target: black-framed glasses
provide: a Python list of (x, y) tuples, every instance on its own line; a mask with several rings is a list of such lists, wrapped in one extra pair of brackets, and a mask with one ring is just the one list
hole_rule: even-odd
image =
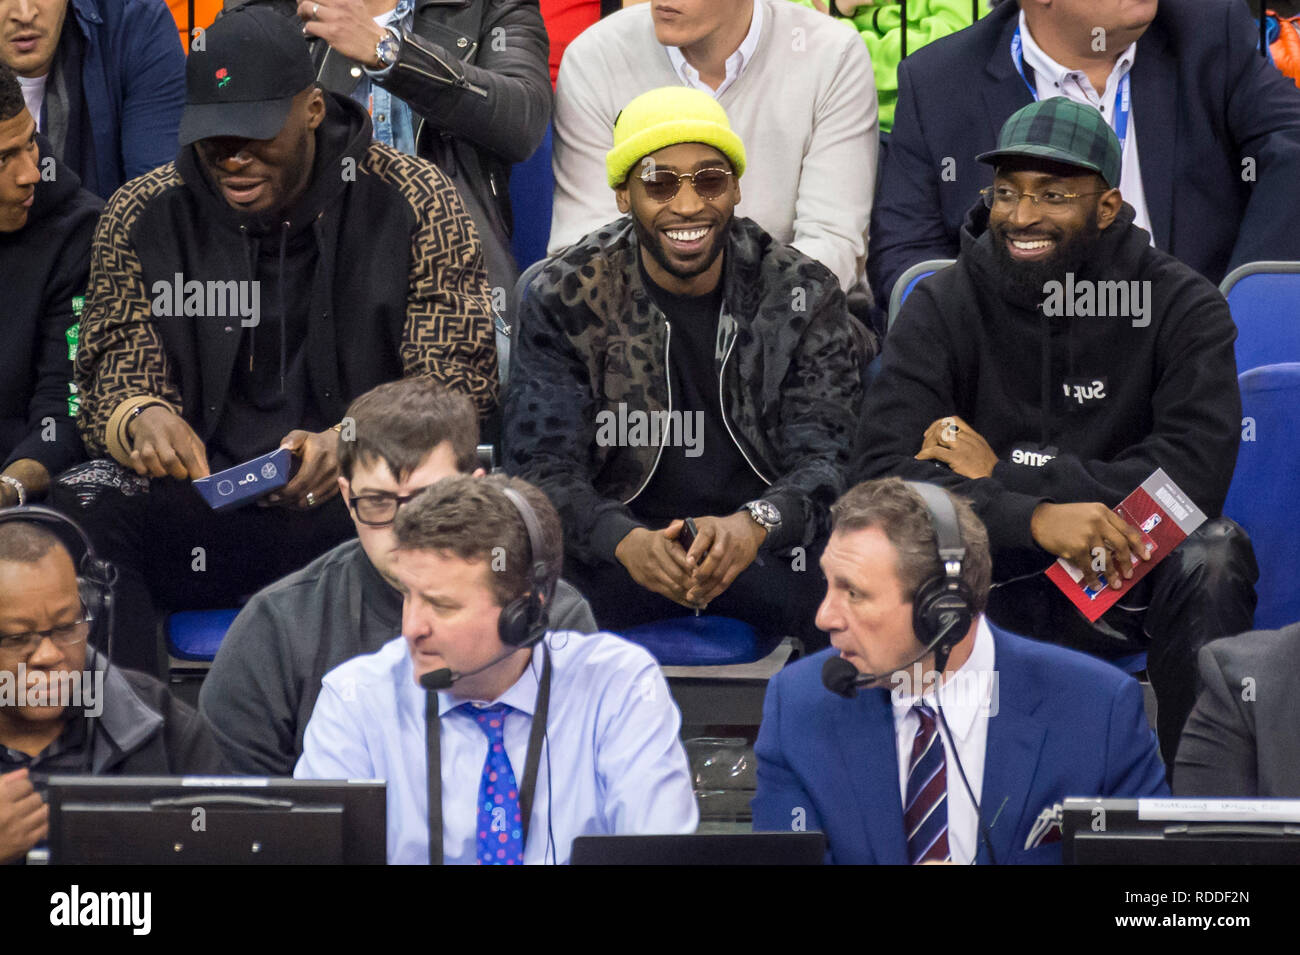
[(420, 488), (407, 495), (376, 494), (372, 495), (352, 496), (348, 498), (349, 505), (360, 522), (369, 526), (382, 527), (391, 524), (395, 519), (399, 508), (427, 488)]
[(70, 623), (39, 631), (29, 631), (13, 634), (0, 634), (0, 651), (11, 655), (30, 656), (45, 638), (50, 638), (56, 645), (67, 648), (86, 642), (94, 617), (83, 609), (81, 618)]
[(663, 203), (670, 201), (679, 193), (682, 180), (690, 180), (694, 190), (699, 197), (706, 200), (716, 199), (724, 193), (734, 172), (716, 167), (708, 167), (692, 173), (681, 174), (664, 169), (655, 168), (640, 176), (647, 196), (653, 201)]
[(1069, 206), (1075, 199), (1101, 195), (1110, 190), (1103, 190), (1087, 193), (1070, 193), (1059, 190), (1047, 190), (1039, 194), (1023, 192), (1004, 186), (992, 186), (979, 190), (986, 206), (991, 209), (996, 206), (1006, 208), (1018, 206), (1022, 198), (1029, 198), (1033, 207), (1041, 204), (1050, 209), (1059, 209)]

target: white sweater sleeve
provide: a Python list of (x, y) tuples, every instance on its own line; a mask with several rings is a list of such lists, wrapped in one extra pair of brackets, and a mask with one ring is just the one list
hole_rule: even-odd
[[(870, 56), (860, 38), (846, 31), (848, 42), (841, 46), (830, 82), (816, 94), (813, 137), (803, 158), (795, 210), (794, 234), (790, 244), (833, 270), (845, 291), (856, 284), (863, 271), (866, 255), (866, 236), (877, 172), (878, 134), (877, 99)], [(789, 57), (824, 57), (828, 51), (814, 49), (811, 43), (807, 52), (790, 52)], [(799, 67), (797, 61), (791, 63), (792, 70)]]
[(613, 190), (606, 183), (605, 153), (613, 146), (613, 125), (616, 114), (608, 105), (610, 77), (597, 50), (588, 49), (581, 36), (565, 51), (558, 77), (553, 135), (553, 169), (555, 180), (553, 214), (547, 254), (553, 254), (590, 232), (620, 217)]

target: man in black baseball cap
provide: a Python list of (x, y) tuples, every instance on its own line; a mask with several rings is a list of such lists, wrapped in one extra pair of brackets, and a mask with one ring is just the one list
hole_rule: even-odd
[[(1225, 302), (1212, 284), (1170, 255), (1153, 247), (1119, 191), (1120, 149), (1115, 134), (1097, 110), (1061, 97), (1032, 103), (1006, 120), (996, 149), (977, 158), (996, 167), (994, 183), (968, 213), (957, 262), (916, 285), (889, 333), (884, 367), (866, 397), (856, 480), (893, 475), (942, 484), (969, 497), (989, 531), (995, 569), (988, 616), (1003, 628), (1119, 660), (1142, 654), (1159, 702), (1158, 733), (1165, 762), (1172, 765), (1182, 725), (1195, 700), (1197, 650), (1211, 639), (1251, 628), (1258, 572), (1247, 534), (1221, 514), (1237, 452), (1241, 414), (1233, 345), (1236, 331)], [(1074, 564), (1090, 591), (1121, 587), (1137, 562), (1150, 560), (1143, 535), (1111, 510), (1160, 467), (1209, 518), (1092, 625), (1041, 572), (1060, 557)]]
[[(71, 476), (55, 497), (78, 516), (121, 575), (116, 646), (137, 669), (155, 667), (155, 608), (235, 607), (239, 599), (303, 565), (354, 533), (344, 504), (337, 496), (338, 443), (350, 437), (344, 414), (351, 399), (383, 382), (422, 375), (469, 395), (484, 418), (496, 405), (496, 361), (481, 247), (471, 220), (449, 180), (432, 164), (373, 141), (370, 117), (357, 102), (316, 87), (305, 39), (294, 22), (267, 9), (247, 8), (227, 13), (211, 26), (187, 63), (187, 90), (177, 159), (122, 188), (104, 213), (92, 253), (90, 289), (77, 359), (81, 435), (92, 457), (108, 457)], [(254, 506), (214, 513), (190, 482), (278, 449), (290, 448), (296, 460), (293, 479)]]

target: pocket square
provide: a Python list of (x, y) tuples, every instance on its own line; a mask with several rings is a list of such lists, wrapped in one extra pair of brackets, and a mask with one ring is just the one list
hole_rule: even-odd
[(1039, 814), (1024, 844), (1024, 849), (1028, 850), (1042, 846), (1060, 842), (1062, 838), (1062, 829), (1063, 807), (1062, 803), (1057, 803), (1043, 809)]

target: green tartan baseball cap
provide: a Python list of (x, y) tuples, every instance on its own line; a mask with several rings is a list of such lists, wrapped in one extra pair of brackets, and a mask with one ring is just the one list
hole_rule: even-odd
[(978, 161), (994, 165), (1009, 157), (1038, 157), (1097, 172), (1111, 189), (1117, 186), (1120, 178), (1122, 158), (1118, 139), (1100, 112), (1093, 107), (1080, 104), (1062, 96), (1038, 101), (1024, 107), (1009, 117), (1000, 132), (997, 149), (977, 156)]

